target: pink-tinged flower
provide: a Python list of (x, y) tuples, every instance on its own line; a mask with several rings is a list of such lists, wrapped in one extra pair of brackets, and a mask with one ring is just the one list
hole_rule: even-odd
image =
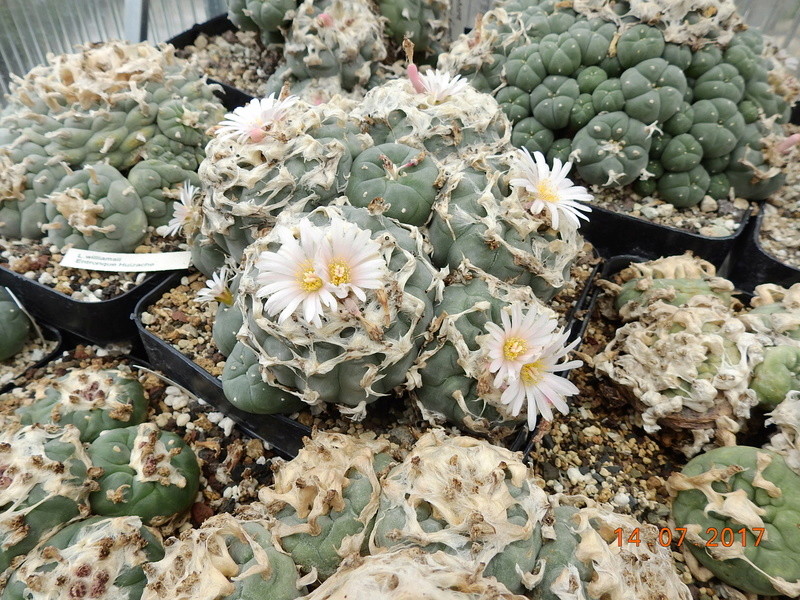
[(508, 381), (518, 378), (523, 365), (529, 362), (541, 349), (546, 344), (550, 342), (552, 333), (557, 327), (556, 321), (531, 309), (524, 316), (520, 305), (516, 304), (512, 306), (510, 316), (506, 310), (501, 312), (502, 327), (488, 321), (485, 326), (490, 336), (488, 343), (489, 371), (495, 374), (495, 386), (499, 387)]
[(428, 94), (433, 97), (434, 103), (439, 103), (454, 95), (460, 94), (468, 87), (469, 83), (459, 75), (454, 76), (446, 72), (438, 70), (432, 71), (428, 71), (424, 74), (420, 74), (415, 64), (410, 64), (407, 70), (409, 78), (416, 92)]
[(271, 94), (268, 98), (254, 99), (244, 106), (236, 108), (233, 112), (225, 115), (225, 119), (218, 125), (217, 136), (221, 139), (236, 139), (241, 145), (250, 142), (261, 142), (266, 136), (267, 132), (272, 124), (284, 118), (288, 110), (300, 99), (296, 96), (289, 96), (282, 100), (276, 99), (275, 94)]
[(195, 205), (195, 200), (200, 190), (188, 181), (185, 181), (181, 189), (179, 201), (173, 204), (173, 215), (168, 224), (157, 228), (156, 232), (164, 237), (177, 235), (183, 229), (188, 236), (188, 231), (194, 227), (199, 219), (200, 215), (199, 206)]
[(280, 313), (278, 323), (284, 322), (302, 305), (303, 319), (319, 328), (322, 324), (321, 317), (324, 312), (323, 305), (332, 309), (336, 307), (336, 298), (322, 277), (323, 273), (318, 259), (319, 247), (323, 240), (321, 231), (305, 219), (299, 223), (299, 241), (288, 228), (279, 231), (281, 246), (277, 252), (266, 251), (262, 253), (255, 264), (259, 272), (256, 282), (263, 285), (256, 291), (256, 296), (261, 298), (266, 297), (265, 309), (270, 316)]
[(562, 163), (558, 158), (554, 159), (552, 171), (549, 167), (543, 154), (535, 151), (532, 157), (527, 148), (517, 150), (512, 169), (522, 176), (510, 179), (511, 186), (523, 188), (532, 201), (529, 210), (534, 216), (545, 210), (550, 217), (552, 228), (557, 230), (561, 216), (574, 223), (577, 228), (580, 224), (580, 219), (589, 220), (583, 212), (591, 212), (591, 208), (581, 203), (591, 201), (592, 197), (583, 186), (575, 186), (567, 176), (572, 166), (571, 162)]
[(583, 362), (579, 360), (556, 362), (573, 350), (580, 340), (578, 339), (565, 346), (569, 334), (560, 331), (551, 337), (551, 341), (523, 365), (518, 378), (509, 380), (501, 395), (501, 403), (510, 406), (511, 416), (518, 416), (527, 401), (527, 424), (532, 432), (536, 425), (538, 414), (548, 421), (553, 420), (553, 406), (563, 414), (567, 414), (569, 410), (566, 400), (567, 397), (577, 394), (579, 390), (573, 383), (555, 373), (581, 366)]
[(338, 298), (345, 298), (351, 291), (361, 302), (366, 301), (365, 290), (383, 288), (387, 267), (386, 262), (380, 253), (380, 245), (370, 238), (370, 232), (340, 219), (334, 219), (321, 245), (319, 254), (320, 272), (323, 281)]
[(215, 301), (229, 306), (233, 304), (233, 297), (228, 285), (230, 274), (227, 266), (213, 274), (211, 279), (206, 281), (206, 286), (199, 290), (195, 298), (197, 302), (206, 302)]

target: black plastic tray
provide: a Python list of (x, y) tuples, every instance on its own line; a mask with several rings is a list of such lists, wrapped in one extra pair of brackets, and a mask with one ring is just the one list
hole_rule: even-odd
[(728, 278), (733, 282), (738, 289), (747, 292), (752, 292), (757, 285), (764, 282), (774, 283), (789, 288), (792, 284), (800, 282), (800, 269), (785, 264), (766, 252), (760, 242), (760, 232), (764, 215), (762, 210), (756, 217), (751, 219), (743, 235), (736, 245), (731, 256)]
[(303, 446), (302, 438), (311, 434), (311, 429), (283, 415), (260, 415), (245, 412), (232, 405), (225, 397), (220, 380), (203, 369), (171, 345), (148, 331), (141, 322), (141, 314), (158, 300), (163, 293), (178, 285), (185, 273), (173, 275), (158, 285), (139, 301), (132, 316), (142, 341), (147, 359), (168, 377), (211, 405), (234, 421), (247, 433), (270, 444), (278, 453), (287, 458), (293, 458)]
[[(41, 323), (37, 323), (45, 339), (49, 341), (56, 341), (56, 347), (41, 359), (29, 365), (12, 380), (7, 383), (0, 386), (0, 395), (16, 387), (16, 381), (31, 369), (38, 369), (58, 356), (65, 348), (64, 340), (59, 330), (49, 325)], [(36, 335), (34, 331), (31, 335)]]
[(127, 292), (109, 300), (94, 302), (78, 301), (0, 265), (0, 285), (10, 288), (36, 320), (52, 325), (98, 344), (103, 345), (114, 342), (129, 341), (136, 337), (136, 329), (130, 318), (133, 309), (140, 298), (154, 287), (169, 277), (169, 273), (156, 273), (149, 275), (139, 284)]
[(592, 243), (602, 257), (609, 258), (621, 255), (636, 255), (650, 260), (663, 256), (679, 254), (689, 250), (719, 267), (734, 248), (736, 242), (743, 234), (749, 219), (749, 212), (745, 213), (737, 230), (734, 234), (724, 237), (710, 237), (671, 227), (653, 223), (628, 215), (614, 212), (603, 207), (593, 206), (588, 223), (582, 223), (580, 231), (588, 241)]
[[(224, 15), (220, 15), (202, 23), (196, 24), (191, 28), (167, 40), (166, 43), (172, 44), (177, 49), (182, 49), (192, 44), (201, 33), (211, 36), (219, 35), (227, 31), (237, 30), (236, 26)], [(222, 92), (219, 96), (225, 107), (230, 110), (243, 105), (253, 99), (252, 95), (240, 89), (215, 79), (209, 77), (208, 82), (221, 86)]]

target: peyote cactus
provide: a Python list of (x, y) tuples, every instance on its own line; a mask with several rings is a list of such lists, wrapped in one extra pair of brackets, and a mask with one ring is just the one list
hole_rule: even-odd
[[(614, 513), (602, 508), (586, 507), (578, 509), (568, 505), (556, 506), (545, 519), (542, 546), (537, 558), (537, 581), (528, 595), (532, 600), (560, 600), (572, 594), (574, 598), (630, 597), (639, 600), (659, 600), (666, 598), (677, 600), (690, 600), (692, 596), (686, 585), (681, 582), (675, 570), (669, 550), (658, 543), (658, 529), (651, 525), (644, 525), (629, 516)], [(620, 539), (627, 539), (634, 531), (641, 543), (619, 543)]]
[(222, 512), (205, 521), (200, 528), (187, 530), (177, 539), (172, 538), (166, 541), (163, 559), (143, 565), (147, 581), (141, 600), (160, 600), (167, 597), (176, 600), (252, 600), (258, 598), (274, 600), (292, 600), (305, 594), (305, 588), (298, 575), (297, 568), (291, 558), (274, 547), (268, 523), (264, 521), (242, 521)]
[(494, 578), (481, 576), (480, 567), (458, 557), (449, 555), (443, 552), (427, 553), (417, 548), (407, 548), (365, 557), (353, 557), (346, 561), (338, 571), (317, 589), (307, 596), (304, 600), (342, 600), (359, 597), (368, 597), (373, 600), (402, 600), (408, 598), (424, 598), (428, 600), (524, 600), (524, 596), (513, 594), (501, 583)]
[(756, 335), (747, 332), (744, 325), (723, 302), (714, 296), (694, 296), (690, 305), (677, 307), (665, 302), (656, 302), (650, 306), (647, 320), (630, 322), (618, 329), (614, 338), (595, 359), (595, 367), (598, 373), (608, 376), (627, 394), (642, 411), (641, 416), (646, 432), (658, 431), (662, 424), (675, 428), (692, 430), (695, 443), (682, 449), (689, 455), (696, 453), (716, 433), (718, 444), (731, 445), (742, 421), (750, 416), (750, 408), (757, 403), (756, 393), (748, 387), (753, 367), (763, 360), (763, 346)]
[(273, 230), (246, 249), (236, 303), (245, 321), (221, 377), (227, 399), (243, 410), (260, 413), (293, 412), (300, 402), (313, 407), (332, 402), (356, 418), (363, 417), (366, 405), (404, 384), (410, 367), (422, 343), (422, 335), (433, 316), (432, 303), (442, 280), (426, 258), (424, 238), (416, 227), (401, 225), (388, 217), (370, 215), (366, 209), (322, 207), (304, 216), (281, 213)]
[(394, 464), (391, 444), (384, 440), (372, 440), (331, 433), (319, 432), (308, 441), (295, 459), (280, 465), (276, 471), (274, 486), (259, 490), (259, 499), (264, 508), (251, 508), (257, 514), (262, 511), (270, 515), (269, 532), (275, 544), (289, 554), (305, 572), (315, 569), (321, 581), (331, 576), (344, 558), (361, 552), (372, 529), (378, 508), (382, 479), (389, 467)]
[(740, 317), (745, 323), (750, 331), (767, 336), (777, 345), (788, 345), (800, 347), (800, 284), (795, 284), (788, 289), (772, 284), (763, 284), (755, 287), (753, 298), (750, 302), (752, 309)]
[(79, 431), (73, 426), (60, 427), (36, 425), (19, 428), (6, 423), (0, 434), (0, 574), (7, 569), (15, 557), (24, 554), (49, 537), (65, 524), (76, 518), (88, 516), (89, 511), (88, 495), (97, 486), (93, 479), (97, 474), (79, 439)]
[(383, 482), (378, 517), (370, 541), (370, 549), (373, 554), (380, 549), (413, 544), (430, 552), (443, 551), (463, 559), (473, 567), (484, 566), (483, 575), (494, 577), (514, 593), (521, 592), (529, 581), (542, 541), (542, 523), (549, 501), (518, 456), (507, 450), (473, 438), (463, 437), (448, 438), (442, 429), (424, 434), (403, 462), (391, 470)]
[(800, 476), (790, 470), (781, 456), (768, 450), (741, 446), (714, 449), (691, 460), (681, 473), (674, 473), (667, 482), (673, 498), (672, 515), (676, 525), (687, 529), (684, 545), (699, 562), (724, 582), (746, 592), (766, 596), (786, 595), (792, 597), (800, 597), (800, 542), (794, 533), (800, 526)]
[(513, 144), (557, 158), (575, 160), (579, 177), (588, 183), (607, 188), (631, 185), (641, 195), (655, 195), (679, 207), (695, 206), (707, 195), (719, 200), (732, 194), (751, 199), (764, 199), (783, 185), (783, 160), (775, 149), (782, 139), (780, 124), (788, 120), (789, 107), (797, 99), (800, 88), (784, 68), (776, 78), (770, 73), (781, 66), (756, 31), (745, 28), (731, 0), (714, 1), (698, 0), (676, 4), (670, 0), (640, 1), (585, 0), (563, 3), (546, 0), (507, 0), (485, 14), (472, 32), (453, 43), (450, 53), (440, 56), (439, 67), (466, 75), (477, 89), (493, 93), (514, 125)]
[(101, 518), (93, 517), (70, 524), (33, 550), (13, 573), (1, 595), (0, 600), (21, 600), (35, 597), (44, 600), (77, 599), (88, 598), (100, 600), (140, 600), (145, 583), (143, 565), (151, 561), (160, 560), (164, 555), (159, 534), (142, 525), (138, 517)]
[(105, 516), (139, 516), (147, 524), (160, 525), (187, 509), (194, 501), (199, 485), (200, 469), (195, 454), (183, 440), (174, 433), (159, 430), (152, 422), (108, 431), (99, 436), (89, 447), (87, 451), (93, 465), (103, 469), (103, 475), (98, 479), (99, 489), (93, 492), (89, 498), (93, 513)]
[[(50, 64), (34, 68), (24, 79), (15, 78), (7, 107), (0, 116), (0, 163), (3, 173), (0, 184), (0, 235), (10, 238), (41, 238), (43, 225), (51, 242), (104, 251), (131, 251), (142, 240), (146, 225), (164, 225), (164, 216), (171, 215), (176, 185), (192, 177), (204, 155), (207, 128), (223, 115), (222, 105), (213, 97), (213, 89), (199, 73), (174, 57), (171, 47), (154, 48), (146, 44), (133, 45), (116, 42), (81, 48), (80, 53), (50, 57)], [(147, 167), (135, 168), (139, 162), (147, 162)]]
[(23, 347), (31, 332), (31, 322), (5, 287), (0, 286), (0, 361), (6, 360), (17, 354)]
[(683, 255), (666, 257), (642, 263), (634, 263), (620, 272), (621, 288), (607, 282), (606, 287), (612, 288), (616, 296), (614, 304), (623, 321), (647, 319), (652, 304), (657, 301), (666, 302), (675, 306), (682, 306), (691, 302), (696, 296), (713, 296), (729, 307), (734, 305), (732, 294), (734, 287), (730, 281), (716, 275), (716, 268), (710, 263), (687, 252)]
[[(530, 288), (506, 284), (487, 273), (464, 266), (452, 274), (441, 301), (435, 307), (436, 316), (429, 338), (414, 366), (415, 386), (414, 395), (426, 419), (434, 422), (449, 421), (466, 430), (501, 437), (511, 434), (519, 424), (526, 422), (535, 424), (540, 405), (528, 397), (528, 420), (521, 410), (522, 403), (514, 400), (512, 386), (494, 375), (493, 363), (501, 358), (517, 360), (524, 387), (528, 381), (537, 383), (546, 376), (543, 371), (534, 377), (531, 370), (554, 358), (550, 354), (552, 342), (562, 341), (563, 334), (553, 335), (557, 325), (555, 313), (540, 303)], [(522, 306), (529, 314), (536, 315), (523, 327)], [(501, 322), (509, 335), (496, 337), (490, 334), (499, 332)], [(551, 420), (550, 403), (544, 402), (544, 415)], [(556, 387), (567, 386), (567, 392), (575, 392), (566, 382), (558, 381)], [(565, 390), (559, 389), (559, 394), (550, 394), (554, 399)]]
[(760, 405), (768, 409), (774, 408), (781, 403), (789, 392), (795, 390), (800, 390), (800, 347), (792, 346), (776, 346), (763, 349), (763, 361), (754, 367), (753, 374), (749, 387), (755, 391)]
[(65, 375), (55, 380), (44, 380), (36, 389), (33, 403), (22, 407), (17, 410), (23, 424), (30, 425), (36, 423), (43, 424), (74, 425), (80, 432), (81, 442), (92, 442), (104, 431), (142, 423), (145, 419), (148, 405), (142, 385), (131, 373), (115, 369), (72, 369)]

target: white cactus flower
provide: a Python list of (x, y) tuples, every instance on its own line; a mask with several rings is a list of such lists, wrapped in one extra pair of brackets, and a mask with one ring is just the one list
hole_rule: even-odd
[(324, 311), (323, 305), (333, 309), (337, 302), (332, 290), (322, 278), (323, 273), (318, 257), (320, 244), (324, 242), (321, 231), (305, 219), (299, 223), (300, 239), (296, 239), (290, 230), (280, 231), (281, 247), (277, 252), (262, 252), (255, 265), (258, 270), (257, 283), (262, 284), (255, 294), (260, 298), (267, 298), (265, 308), (270, 316), (280, 313), (278, 323), (288, 320), (298, 307), (302, 305), (304, 319), (317, 327), (322, 327), (321, 317)]
[(452, 96), (460, 94), (468, 87), (469, 83), (459, 75), (452, 75), (448, 72), (437, 70), (420, 74), (414, 65), (409, 65), (408, 74), (413, 86), (418, 93), (426, 93), (432, 96), (435, 103), (441, 102)]
[(199, 207), (195, 205), (195, 199), (200, 190), (199, 188), (193, 185), (187, 180), (184, 183), (180, 191), (180, 197), (179, 201), (173, 204), (173, 215), (168, 224), (157, 228), (155, 232), (164, 237), (177, 235), (182, 229), (187, 230), (192, 228), (200, 217)]
[(344, 298), (351, 292), (362, 302), (366, 301), (365, 289), (378, 289), (383, 287), (387, 271), (386, 261), (381, 255), (379, 244), (371, 239), (369, 232), (341, 219), (334, 219), (320, 247), (319, 258), (322, 280), (338, 298)]
[(195, 298), (196, 302), (207, 302), (216, 301), (229, 306), (233, 304), (233, 297), (228, 285), (230, 274), (227, 265), (212, 275), (212, 278), (206, 281), (206, 286), (198, 291)]
[(583, 186), (575, 186), (567, 176), (572, 166), (572, 162), (563, 163), (558, 159), (554, 159), (552, 169), (550, 169), (543, 154), (535, 151), (533, 157), (525, 147), (516, 152), (512, 170), (516, 171), (522, 176), (510, 179), (510, 185), (523, 189), (532, 200), (529, 210), (534, 216), (546, 210), (550, 218), (553, 229), (558, 229), (560, 217), (564, 217), (578, 227), (581, 219), (588, 220), (584, 212), (591, 212), (591, 208), (581, 203), (591, 201), (593, 197)]
[(281, 120), (289, 109), (300, 99), (296, 96), (289, 96), (282, 100), (276, 98), (274, 93), (268, 97), (260, 99), (256, 98), (244, 106), (234, 109), (233, 113), (226, 114), (224, 120), (220, 122), (217, 131), (217, 138), (222, 139), (236, 139), (241, 145), (250, 142), (259, 142), (263, 140), (271, 124)]
[(519, 378), (522, 367), (541, 351), (542, 347), (550, 342), (551, 335), (558, 325), (555, 320), (530, 309), (524, 316), (520, 304), (513, 304), (510, 315), (506, 310), (501, 312), (502, 327), (488, 321), (485, 326), (490, 336), (487, 346), (490, 361), (489, 372), (496, 373), (495, 386), (500, 387), (506, 382)]
[(527, 421), (529, 429), (533, 431), (540, 413), (547, 422), (553, 420), (553, 406), (563, 414), (567, 414), (569, 410), (565, 398), (577, 394), (579, 390), (573, 383), (555, 373), (581, 366), (583, 363), (580, 359), (558, 363), (559, 359), (565, 356), (577, 346), (579, 338), (565, 346), (568, 336), (566, 332), (560, 331), (551, 336), (551, 340), (522, 367), (518, 377), (507, 381), (507, 386), (501, 394), (501, 403), (510, 406), (511, 415), (517, 417), (527, 401)]

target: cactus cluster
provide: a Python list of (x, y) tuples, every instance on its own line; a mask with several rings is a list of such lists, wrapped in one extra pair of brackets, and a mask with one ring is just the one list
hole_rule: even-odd
[(45, 239), (49, 244), (111, 252), (131, 252), (142, 242), (149, 226), (158, 227), (167, 223), (178, 195), (177, 186), (187, 179), (197, 183), (196, 169), (203, 158), (208, 137), (205, 130), (222, 116), (223, 108), (202, 76), (174, 56), (172, 47), (155, 48), (146, 44), (108, 43), (80, 48), (78, 53), (49, 57), (49, 63), (35, 68), (24, 77), (13, 80), (7, 106), (0, 117), (0, 235), (9, 238)]
[(392, 71), (391, 63), (406, 38), (414, 44), (419, 54), (432, 58), (444, 50), (448, 33), (450, 0), (416, 0), (412, 2), (351, 0), (228, 0), (229, 17), (240, 29), (258, 31), (263, 45), (279, 44), (283, 51), (283, 59), (267, 84), (267, 93), (280, 91), (287, 83), (293, 92), (314, 103), (327, 101), (335, 95), (363, 96), (364, 92), (384, 80)]
[(513, 144), (547, 154), (549, 159), (574, 160), (581, 180), (600, 187), (632, 186), (641, 195), (654, 195), (678, 207), (695, 206), (707, 195), (717, 200), (734, 194), (747, 199), (764, 199), (783, 185), (782, 165), (775, 145), (782, 139), (780, 124), (785, 123), (800, 89), (756, 30), (746, 28), (731, 1), (711, 2), (628, 1), (620, 2), (599, 1), (507, 0), (486, 13), (472, 32), (453, 43), (450, 52), (440, 57), (439, 67), (466, 75), (477, 89), (493, 94), (513, 124)]
[(16, 355), (22, 348), (28, 339), (32, 328), (30, 320), (6, 288), (0, 285), (0, 361), (6, 360)]
[(655, 432), (663, 426), (692, 430), (694, 442), (683, 450), (690, 455), (695, 454), (715, 436), (717, 445), (734, 445), (735, 436), (755, 405), (773, 409), (800, 382), (800, 350), (794, 337), (798, 319), (795, 298), (800, 285), (787, 289), (772, 285), (760, 286), (747, 311), (732, 296), (733, 284), (717, 276), (712, 264), (687, 254), (629, 266), (620, 275), (623, 285), (607, 284), (615, 295), (615, 306), (625, 323), (595, 360), (596, 370), (614, 381), (642, 412), (642, 420), (646, 431)]
[[(547, 496), (519, 455), (474, 438), (450, 436), (441, 428), (424, 434), (400, 463), (397, 448), (385, 440), (316, 431), (296, 459), (276, 465), (274, 485), (259, 490), (259, 502), (244, 508), (236, 516), (216, 515), (201, 526), (165, 543), (165, 559), (144, 567), (149, 580), (143, 598), (149, 600), (173, 594), (179, 599), (208, 600), (246, 598), (257, 592), (277, 598), (325, 599), (359, 597), (370, 591), (376, 598), (424, 597), (445, 600), (490, 598), (557, 600), (568, 590), (581, 590), (586, 598), (630, 596), (645, 600), (667, 597), (690, 600), (689, 590), (678, 578), (669, 551), (655, 543), (620, 549), (613, 529), (640, 529), (647, 540), (655, 539), (657, 530), (628, 517), (585, 504), (585, 498)], [(317, 581), (319, 586), (307, 596), (305, 586)]]
[[(461, 300), (442, 300), (442, 288), (465, 284), (477, 274), (492, 283), (470, 294), (493, 304), (493, 312), (482, 319), (490, 329), (516, 304), (549, 323), (548, 333), (555, 332), (555, 317), (542, 306), (567, 282), (572, 263), (584, 245), (577, 229), (592, 196), (566, 179), (570, 164), (547, 164), (541, 154), (534, 156), (509, 145), (510, 125), (491, 97), (476, 91), (461, 79), (430, 70), (421, 74), (413, 64), (408, 77), (373, 88), (359, 103), (340, 99), (315, 107), (295, 97), (257, 99), (228, 116), (218, 127), (199, 171), (204, 190), (174, 222), (190, 236), (195, 265), (212, 278), (203, 298), (221, 300), (213, 339), (228, 357), (222, 379), (227, 398), (238, 407), (254, 413), (291, 413), (303, 407), (336, 404), (347, 415), (363, 418), (365, 406), (382, 396), (420, 386), (421, 363), (415, 365), (424, 343), (426, 360), (438, 352), (430, 326), (439, 305), (435, 327), (447, 326), (457, 336), (470, 319), (451, 324), (448, 314)], [(508, 431), (523, 420), (521, 406), (532, 403), (532, 391), (518, 387), (501, 398), (515, 376), (495, 375), (487, 388), (488, 372), (469, 367), (465, 378), (483, 379), (463, 400), (450, 395), (461, 391), (427, 384), (429, 392), (445, 391), (428, 410), (433, 421), (445, 417), (472, 431)], [(472, 338), (472, 363), (487, 362), (486, 343)], [(564, 413), (566, 405), (542, 399), (540, 413), (551, 419), (551, 405)], [(223, 262), (235, 267), (230, 283), (219, 275)], [(577, 391), (565, 383), (557, 385), (559, 396)], [(547, 372), (570, 368), (548, 363)], [(536, 412), (528, 411), (528, 424), (534, 426)]]

